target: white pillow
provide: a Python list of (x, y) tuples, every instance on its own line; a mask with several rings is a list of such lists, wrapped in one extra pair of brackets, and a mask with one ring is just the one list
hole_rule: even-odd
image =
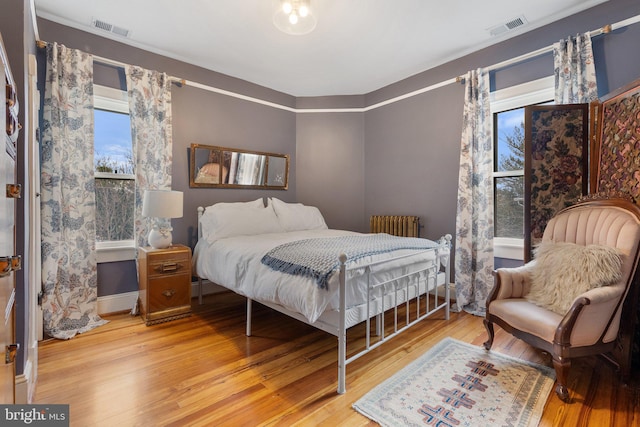
[(321, 213), (317, 207), (304, 205), (300, 203), (287, 203), (275, 198), (270, 198), (271, 204), (276, 214), (280, 224), (285, 231), (314, 230), (327, 229), (328, 227)]
[(208, 207), (201, 218), (200, 223), (204, 238), (211, 243), (223, 238), (245, 235), (261, 234), (283, 232), (283, 230), (273, 209), (265, 207), (260, 198), (261, 205), (246, 203), (221, 203)]

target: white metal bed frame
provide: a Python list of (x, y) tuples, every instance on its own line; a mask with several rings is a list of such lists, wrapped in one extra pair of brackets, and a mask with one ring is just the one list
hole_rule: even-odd
[[(323, 314), (314, 322), (310, 322), (301, 314), (274, 303), (257, 301), (261, 304), (337, 337), (338, 341), (338, 379), (337, 394), (344, 394), (346, 390), (346, 366), (357, 359), (424, 319), (443, 309), (447, 321), (450, 316), (450, 291), (449, 287), (451, 235), (447, 234), (440, 239), (436, 248), (421, 250), (395, 257), (371, 263), (367, 265), (347, 266), (347, 258), (344, 254), (340, 256), (339, 285), (339, 319), (338, 323)], [(359, 316), (347, 322), (346, 293), (348, 271), (353, 269), (364, 269), (368, 281), (365, 317)], [(435, 263), (381, 282), (374, 282), (375, 268), (387, 263), (434, 250), (436, 254)], [(347, 358), (347, 330), (351, 327), (366, 321), (365, 348)], [(390, 308), (394, 308), (394, 325), (392, 334), (385, 335), (384, 314)], [(252, 336), (252, 298), (247, 298), (246, 336)], [(440, 296), (438, 277), (441, 265), (444, 265), (444, 294)], [(204, 208), (198, 206), (198, 239), (203, 238), (200, 223)], [(370, 322), (374, 316), (376, 320), (376, 341), (372, 343)], [(406, 320), (399, 323), (398, 308), (405, 304)], [(198, 291), (199, 303), (202, 304), (202, 278), (198, 276)], [(410, 320), (410, 302), (415, 301), (415, 318)], [(420, 296), (430, 293), (434, 298), (432, 305), (427, 294), (424, 304), (420, 303)], [(424, 291), (420, 286), (424, 282)], [(434, 288), (429, 288), (431, 282)], [(388, 287), (393, 288), (390, 293)], [(438, 303), (439, 297), (443, 300)]]

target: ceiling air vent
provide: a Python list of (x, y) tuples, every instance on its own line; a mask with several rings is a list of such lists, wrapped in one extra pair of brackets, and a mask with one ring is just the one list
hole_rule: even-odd
[(107, 22), (97, 19), (92, 19), (92, 27), (120, 36), (125, 37), (129, 36), (130, 31), (124, 28), (116, 26)]
[(496, 36), (502, 34), (506, 32), (511, 31), (527, 24), (528, 22), (522, 14), (521, 16), (514, 18), (507, 22), (491, 28), (488, 30), (492, 36)]

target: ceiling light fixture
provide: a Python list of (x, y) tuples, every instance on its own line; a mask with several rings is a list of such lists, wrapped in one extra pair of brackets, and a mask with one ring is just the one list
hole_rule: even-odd
[(297, 35), (302, 35), (307, 34), (315, 28), (317, 21), (311, 9), (311, 0), (275, 0), (276, 8), (273, 18), (273, 22), (278, 29), (288, 34)]

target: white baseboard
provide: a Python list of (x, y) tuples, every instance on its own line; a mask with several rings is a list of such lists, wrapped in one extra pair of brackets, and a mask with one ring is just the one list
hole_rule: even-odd
[[(132, 309), (138, 298), (138, 292), (136, 291), (111, 295), (98, 298), (98, 314), (102, 315), (112, 313), (127, 311)], [(202, 287), (203, 295), (214, 294), (225, 290), (226, 288), (215, 284), (207, 280), (203, 280)], [(192, 298), (198, 298), (198, 282), (192, 282), (191, 287), (191, 292)]]
[(132, 309), (138, 298), (138, 291), (134, 291), (130, 292), (98, 297), (98, 314), (102, 315), (112, 313), (127, 311)]
[[(27, 360), (24, 369), (23, 374), (16, 375), (15, 380), (15, 404), (19, 404), (23, 405), (32, 403), (34, 398), (37, 379), (37, 372), (35, 372), (34, 365), (31, 360)], [(36, 340), (35, 344), (37, 347), (38, 343)]]

